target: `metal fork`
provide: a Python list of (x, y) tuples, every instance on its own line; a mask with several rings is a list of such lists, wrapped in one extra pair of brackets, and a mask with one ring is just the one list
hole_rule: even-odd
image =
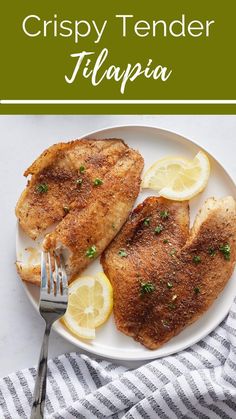
[(63, 316), (67, 309), (68, 297), (68, 284), (63, 257), (55, 254), (52, 256), (48, 253), (42, 252), (41, 257), (41, 285), (39, 307), (39, 311), (46, 323), (44, 336), (38, 365), (38, 369), (34, 392), (31, 414), (30, 419), (42, 419), (44, 416), (44, 412), (46, 393), (47, 367), (48, 349), (49, 334), (53, 323), (58, 319)]

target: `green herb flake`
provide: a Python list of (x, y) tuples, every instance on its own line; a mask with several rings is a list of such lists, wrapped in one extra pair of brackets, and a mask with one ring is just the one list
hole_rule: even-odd
[(170, 289), (174, 286), (173, 285), (171, 282), (167, 282), (167, 288)]
[(162, 225), (158, 225), (155, 229), (155, 231), (154, 229), (155, 234), (159, 234), (163, 231), (164, 227)]
[(68, 214), (70, 210), (70, 207), (68, 206), (63, 206), (63, 211), (64, 209), (65, 214)]
[(168, 244), (169, 242), (169, 240), (168, 239), (164, 239), (163, 242), (164, 244)]
[(93, 185), (97, 187), (98, 186), (99, 186), (103, 184), (103, 180), (98, 178), (97, 178), (93, 181)]
[(85, 172), (85, 168), (82, 164), (79, 168), (79, 172), (82, 174)]
[(81, 186), (83, 181), (81, 178), (79, 178), (76, 180), (76, 184), (79, 186)]
[(227, 243), (228, 244), (221, 245), (219, 248), (219, 249), (222, 253), (224, 255), (224, 259), (226, 260), (230, 260), (231, 253), (231, 249), (229, 244)]
[(208, 254), (213, 257), (216, 255), (216, 249), (212, 248), (214, 247), (209, 247), (208, 250)]
[(194, 263), (197, 264), (201, 263), (201, 257), (197, 255), (195, 255), (192, 260), (193, 260)]
[(200, 289), (197, 285), (194, 289), (194, 293), (197, 294), (201, 293), (200, 292)]
[(168, 307), (170, 310), (174, 310), (176, 307), (176, 305), (174, 303), (170, 303), (169, 305), (168, 303)]
[(87, 249), (87, 250), (85, 255), (90, 259), (94, 258), (97, 254), (97, 250), (95, 245), (92, 246)]
[(160, 212), (160, 217), (164, 220), (169, 218), (169, 212), (170, 211), (164, 210)]
[(38, 184), (35, 189), (36, 189), (37, 192), (41, 194), (49, 192), (48, 191), (48, 185), (45, 183), (41, 183), (43, 184)]
[(140, 292), (142, 295), (147, 294), (149, 294), (155, 291), (155, 285), (150, 282), (145, 282), (147, 283), (141, 282), (140, 285)]
[(127, 252), (123, 249), (120, 249), (118, 253), (119, 256), (122, 257), (127, 257), (128, 256)]
[(169, 322), (166, 320), (161, 320), (162, 324), (164, 327), (168, 327), (169, 326)]
[(149, 226), (150, 224), (150, 218), (145, 218), (143, 222), (144, 227), (145, 226)]
[(172, 249), (169, 254), (172, 256), (174, 256), (176, 253), (177, 252), (176, 249)]

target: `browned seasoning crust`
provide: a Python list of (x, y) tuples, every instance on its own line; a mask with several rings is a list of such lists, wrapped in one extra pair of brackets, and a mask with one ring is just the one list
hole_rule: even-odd
[[(180, 244), (172, 242), (180, 234), (174, 232), (174, 227), (180, 229), (181, 225), (179, 218), (172, 211), (172, 207), (175, 203), (158, 198), (151, 198), (153, 205), (151, 213), (146, 210), (150, 208), (150, 197), (135, 210), (134, 214), (124, 226), (119, 234), (103, 255), (102, 262), (106, 273), (113, 284), (115, 297), (114, 306), (115, 319), (118, 329), (129, 335), (150, 349), (155, 349), (161, 346), (166, 342), (200, 317), (211, 305), (225, 286), (233, 271), (236, 258), (236, 206), (233, 197), (227, 197), (220, 200), (209, 198), (196, 218), (194, 225), (185, 244), (188, 233)], [(170, 214), (167, 223), (161, 233), (153, 238), (153, 223), (140, 229), (140, 215), (137, 220), (137, 212), (145, 218), (147, 213), (155, 219), (164, 203)], [(140, 293), (142, 283), (152, 282), (155, 289), (148, 293)], [(127, 257), (120, 259), (117, 253), (121, 247), (127, 250)], [(178, 203), (180, 212), (182, 207), (185, 211), (186, 203)], [(227, 254), (227, 244), (230, 249), (230, 256)], [(171, 247), (175, 247), (176, 252), (170, 252)], [(146, 246), (142, 235), (146, 234)], [(128, 245), (130, 238), (132, 246)]]
[[(95, 178), (102, 178), (122, 156), (128, 148), (122, 140), (113, 139), (109, 140), (77, 140), (66, 143), (60, 143), (52, 146), (45, 150), (24, 173), (25, 177), (32, 175), (16, 206), (16, 215), (24, 231), (33, 239), (35, 239), (53, 224), (60, 221), (71, 207), (81, 208), (85, 206), (91, 196), (92, 187), (92, 183)], [(47, 185), (47, 193), (41, 193), (38, 189), (42, 185)], [(86, 170), (81, 173), (83, 166)], [(82, 183), (77, 182), (80, 179)]]
[[(129, 148), (108, 173), (104, 176), (102, 185), (96, 187), (95, 195), (88, 205), (82, 209), (74, 208), (59, 224), (54, 231), (46, 236), (44, 242), (44, 246), (45, 250), (59, 249), (64, 253), (66, 262), (66, 268), (70, 279), (80, 272), (96, 257), (100, 255), (117, 233), (126, 220), (139, 193), (141, 180), (140, 176), (143, 166), (143, 160), (140, 154), (130, 149)], [(93, 245), (96, 249), (96, 253), (93, 258), (89, 258), (86, 253)]]
[[(141, 175), (143, 167), (143, 159), (139, 153), (131, 149), (121, 140), (78, 140), (67, 144), (61, 144), (54, 146), (44, 153), (28, 170), (26, 174), (32, 173), (32, 179), (17, 204), (16, 213), (25, 232), (33, 238), (44, 232), (46, 228), (57, 222), (52, 232), (46, 235), (43, 245), (45, 250), (51, 251), (56, 249), (62, 251), (65, 257), (66, 269), (70, 281), (101, 253), (118, 232), (130, 213), (140, 189)], [(17, 263), (18, 271), (22, 279), (39, 285), (39, 267), (29, 268)], [(34, 188), (39, 183), (48, 185), (47, 193), (38, 193)], [(88, 256), (86, 251), (95, 246), (96, 250), (93, 255)], [(82, 179), (82, 183), (77, 184), (77, 179)], [(99, 180), (98, 185), (94, 183), (97, 178)], [(86, 170), (81, 171), (81, 166)]]
[[(189, 229), (189, 208), (187, 202), (183, 203), (171, 201), (161, 198), (152, 197), (147, 199), (135, 209), (129, 219), (115, 239), (103, 254), (101, 259), (104, 270), (113, 285), (114, 295), (114, 312), (117, 328), (123, 332), (136, 338), (140, 329), (146, 322), (146, 317), (150, 309), (150, 294), (147, 296), (141, 296), (141, 283), (150, 282), (158, 288), (160, 281), (173, 258), (172, 253), (180, 249), (186, 241)], [(155, 234), (155, 228), (162, 225), (163, 229), (159, 234)], [(168, 211), (168, 218), (163, 218), (164, 211)], [(120, 253), (122, 249), (127, 256), (122, 257)]]

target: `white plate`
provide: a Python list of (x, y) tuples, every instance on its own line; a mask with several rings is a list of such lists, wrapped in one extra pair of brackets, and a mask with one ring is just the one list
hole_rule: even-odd
[[(236, 291), (236, 279), (234, 274), (219, 297), (207, 312), (196, 322), (167, 343), (162, 348), (152, 351), (147, 349), (132, 339), (117, 331), (112, 315), (107, 323), (97, 330), (95, 341), (88, 341), (80, 340), (72, 335), (59, 321), (54, 324), (54, 329), (62, 336), (70, 342), (94, 354), (118, 360), (146, 360), (166, 356), (175, 353), (188, 347), (203, 338), (213, 330), (224, 318), (227, 314), (233, 301)], [(147, 169), (153, 162), (162, 157), (168, 155), (182, 155), (192, 158), (201, 148), (193, 142), (185, 138), (171, 132), (152, 127), (140, 126), (125, 126), (121, 127), (114, 127), (91, 133), (86, 137), (93, 138), (122, 138), (130, 146), (140, 151), (145, 160), (145, 169)], [(196, 212), (206, 199), (211, 196), (220, 197), (228, 195), (236, 196), (236, 189), (235, 185), (230, 177), (221, 165), (213, 157), (209, 156), (211, 164), (211, 176), (207, 187), (203, 193), (192, 200), (190, 205), (191, 209), (191, 221), (195, 216)], [(21, 229), (18, 226), (17, 239), (17, 254), (19, 259), (25, 260), (28, 256), (24, 249), (30, 246), (35, 247), (35, 243), (25, 236)], [(37, 307), (38, 295), (38, 288), (28, 284), (24, 284), (28, 297), (35, 307)], [(98, 272), (102, 269), (99, 262), (95, 261), (83, 274)], [(138, 198), (137, 202), (140, 202), (151, 193), (142, 192)], [(155, 195), (154, 191), (151, 195)]]

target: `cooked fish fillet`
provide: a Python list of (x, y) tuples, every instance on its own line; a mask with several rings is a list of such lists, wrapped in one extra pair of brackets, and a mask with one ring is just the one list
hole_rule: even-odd
[[(187, 202), (178, 202), (167, 200), (163, 198), (152, 197), (147, 199), (135, 209), (129, 219), (115, 239), (103, 254), (101, 259), (104, 270), (112, 284), (114, 292), (114, 312), (116, 324), (120, 331), (136, 338), (139, 330), (146, 321), (146, 317), (150, 308), (150, 298), (141, 296), (141, 283), (150, 282), (154, 284), (159, 283), (169, 265), (172, 261), (172, 254), (175, 249), (178, 250), (183, 246), (187, 239), (189, 230), (189, 208)], [(159, 227), (164, 229), (159, 234), (154, 230)]]
[(67, 213), (68, 209), (72, 207), (81, 208), (85, 206), (90, 198), (93, 187), (93, 180), (96, 178), (102, 178), (122, 156), (128, 148), (122, 140), (111, 139), (113, 140), (77, 140), (66, 143), (61, 143), (54, 145), (43, 152), (40, 156), (24, 173), (25, 177), (32, 175), (16, 206), (16, 215), (19, 220), (21, 226), (28, 236), (34, 239), (41, 235), (45, 230), (53, 224), (59, 222)]
[(59, 224), (54, 231), (46, 236), (43, 245), (45, 250), (61, 250), (65, 257), (66, 268), (69, 278), (72, 278), (86, 267), (92, 259), (100, 255), (117, 233), (126, 220), (128, 216), (140, 189), (140, 176), (143, 166), (143, 159), (138, 153), (130, 149), (128, 149), (107, 174), (103, 177), (103, 184), (93, 188), (92, 198), (89, 203), (83, 209), (74, 207), (64, 219)]
[[(149, 226), (141, 227), (146, 230), (147, 239), (146, 245), (142, 246), (142, 240), (143, 232), (137, 234), (136, 229), (140, 221), (135, 222), (136, 211), (106, 251), (102, 259), (104, 268), (114, 287), (115, 299), (114, 313), (118, 329), (129, 335), (150, 349), (156, 349), (183, 330), (187, 326), (197, 320), (211, 305), (218, 296), (228, 281), (233, 271), (236, 259), (236, 205), (232, 196), (217, 200), (212, 198), (208, 199), (197, 216), (186, 242), (178, 247), (173, 242), (175, 235), (169, 235), (168, 224), (164, 225), (164, 229), (158, 235), (154, 244), (152, 235), (155, 224), (151, 221)], [(117, 255), (117, 250), (121, 247), (127, 250), (127, 257), (123, 259), (125, 268), (121, 268), (121, 262)], [(156, 204), (150, 214), (150, 220), (163, 205), (163, 200), (156, 199)], [(152, 283), (153, 287), (150, 292), (142, 293), (142, 284)], [(147, 199), (139, 210), (146, 217), (146, 208), (150, 205)], [(179, 224), (172, 217), (171, 210), (167, 223)], [(157, 256), (153, 260), (153, 252), (157, 252), (158, 246), (164, 249)], [(140, 277), (135, 276), (134, 266), (138, 274), (142, 266)], [(167, 256), (174, 247), (177, 252), (171, 252), (171, 258)], [(129, 239), (132, 239), (133, 246), (129, 247)], [(131, 232), (132, 222), (135, 235)], [(179, 206), (183, 205), (184, 210), (185, 203), (179, 203)], [(167, 238), (170, 243), (165, 243)], [(150, 242), (148, 236), (152, 237)]]
[[(100, 254), (118, 232), (129, 215), (140, 189), (141, 175), (143, 167), (143, 159), (139, 153), (131, 149), (121, 140), (78, 140), (67, 144), (60, 144), (51, 148), (39, 157), (25, 173), (27, 175), (31, 173), (32, 177), (26, 189), (23, 193), (17, 205), (16, 213), (24, 230), (30, 237), (35, 238), (41, 234), (45, 234), (45, 229), (53, 226), (53, 231), (45, 237), (43, 245), (45, 250), (62, 250), (65, 257), (67, 274), (70, 280)], [(17, 268), (20, 275), (23, 280), (38, 284), (40, 283), (40, 267), (36, 265), (31, 267), (17, 261)], [(46, 185), (47, 191), (40, 194), (37, 190), (37, 185)], [(83, 181), (77, 185), (78, 179)], [(80, 171), (81, 165), (85, 170)]]

